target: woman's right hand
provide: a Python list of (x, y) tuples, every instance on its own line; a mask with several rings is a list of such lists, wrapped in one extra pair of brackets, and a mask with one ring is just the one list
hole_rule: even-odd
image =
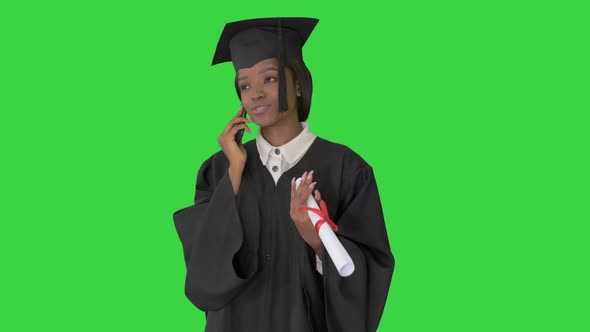
[(238, 112), (230, 121), (226, 126), (221, 134), (217, 139), (219, 144), (230, 163), (230, 166), (244, 166), (247, 157), (246, 152), (243, 146), (238, 144), (235, 140), (236, 133), (241, 129), (243, 129), (251, 134), (251, 131), (246, 124), (252, 122), (252, 120), (241, 116), (244, 111), (244, 107), (241, 106)]

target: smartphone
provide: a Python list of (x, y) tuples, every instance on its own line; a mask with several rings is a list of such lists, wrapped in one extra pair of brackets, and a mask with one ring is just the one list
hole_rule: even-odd
[[(237, 144), (241, 146), (242, 144), (242, 138), (244, 133), (244, 129), (240, 129), (235, 135), (235, 140), (237, 143)], [(247, 113), (245, 108), (243, 108), (243, 111), (241, 117), (247, 118)]]

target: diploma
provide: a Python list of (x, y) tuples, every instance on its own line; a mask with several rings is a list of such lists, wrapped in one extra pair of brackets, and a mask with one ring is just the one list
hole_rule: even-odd
[[(350, 256), (341, 243), (328, 223), (324, 222), (318, 230), (318, 234), (325, 248), (336, 268), (339, 274), (343, 277), (349, 277), (355, 270), (354, 264)], [(307, 207), (319, 210), (319, 206), (311, 194), (307, 200)], [(314, 212), (310, 211), (307, 212), (315, 228), (317, 222), (322, 218)], [(301, 177), (296, 180), (297, 189), (301, 181)]]

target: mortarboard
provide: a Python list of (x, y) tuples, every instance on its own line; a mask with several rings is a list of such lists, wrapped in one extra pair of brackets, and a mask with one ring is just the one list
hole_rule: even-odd
[(280, 17), (276, 18), (266, 18), (245, 20), (228, 23), (225, 26), (218, 43), (213, 60), (212, 65), (225, 62), (231, 61), (236, 71), (243, 68), (248, 68), (265, 59), (274, 58), (279, 58), (279, 109), (282, 113), (287, 110), (286, 88), (284, 67), (286, 58), (295, 58), (303, 61), (302, 48), (319, 20), (314, 18), (303, 18)]

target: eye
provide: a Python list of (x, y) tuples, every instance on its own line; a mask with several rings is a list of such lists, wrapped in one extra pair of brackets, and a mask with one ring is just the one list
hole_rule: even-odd
[(265, 83), (269, 83), (277, 81), (277, 78), (272, 76), (268, 76), (270, 77), (265, 78)]
[(240, 91), (246, 91), (250, 86), (246, 84), (244, 85), (239, 86)]

